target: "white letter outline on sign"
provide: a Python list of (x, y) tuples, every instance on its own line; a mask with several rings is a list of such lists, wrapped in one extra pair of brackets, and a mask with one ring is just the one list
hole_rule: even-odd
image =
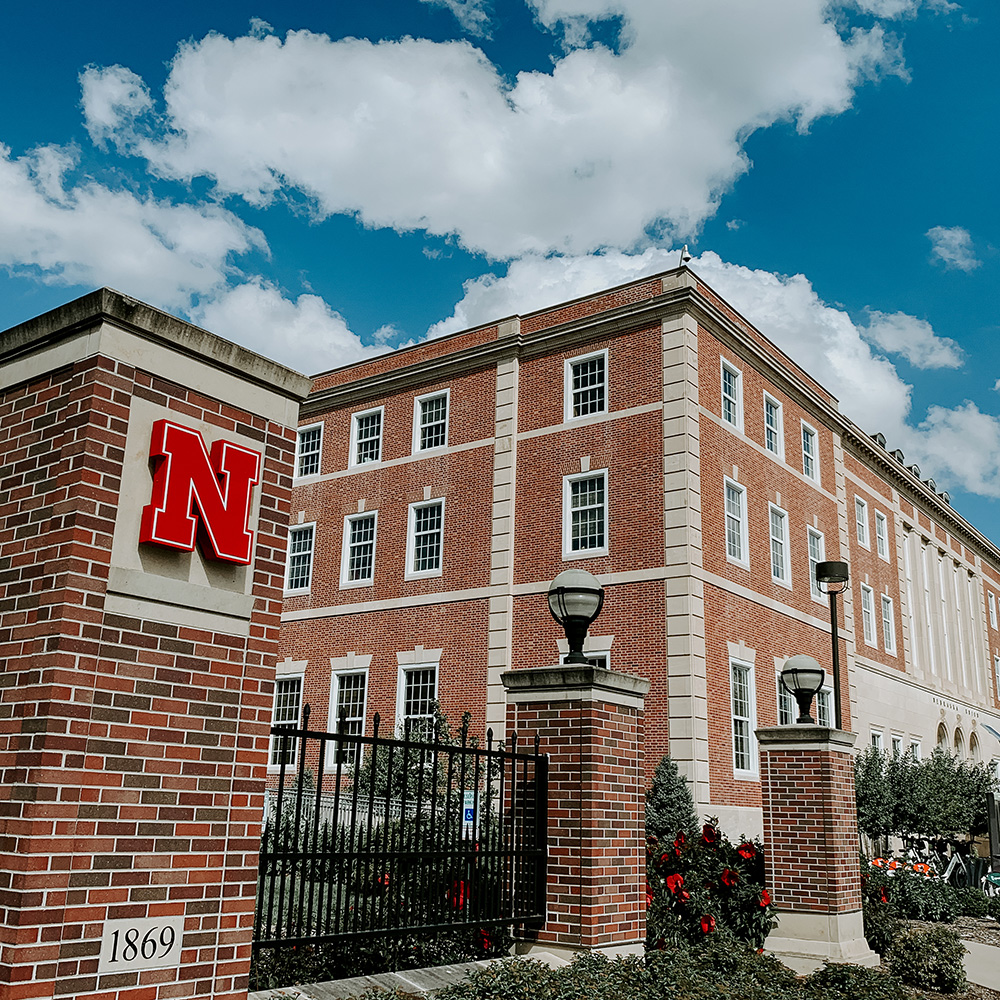
[(250, 504), (253, 487), (260, 482), (261, 454), (230, 441), (217, 440), (209, 453), (200, 432), (165, 419), (153, 423), (150, 456), (155, 461), (151, 502), (142, 509), (139, 540), (187, 551), (194, 550), (199, 524), (203, 527), (203, 552), (217, 559), (248, 565), (252, 559), (253, 533), (249, 528)]

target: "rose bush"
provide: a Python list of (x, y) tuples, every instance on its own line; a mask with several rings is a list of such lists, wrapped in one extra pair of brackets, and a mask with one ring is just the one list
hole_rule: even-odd
[(773, 901), (764, 884), (764, 859), (761, 844), (745, 839), (735, 846), (719, 829), (716, 820), (712, 819), (696, 834), (687, 835), (682, 829), (672, 841), (664, 841), (652, 834), (647, 839), (647, 948), (656, 950), (684, 942), (699, 942), (711, 937), (730, 935), (756, 948), (760, 948), (775, 923)]

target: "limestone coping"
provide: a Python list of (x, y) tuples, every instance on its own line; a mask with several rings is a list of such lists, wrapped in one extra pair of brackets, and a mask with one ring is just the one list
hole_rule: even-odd
[(759, 728), (755, 733), (761, 750), (773, 751), (794, 750), (825, 750), (844, 753), (850, 753), (857, 739), (857, 734), (842, 730), (807, 724), (796, 725)]
[(587, 664), (562, 664), (505, 671), (500, 678), (507, 692), (508, 701), (521, 704), (534, 701), (596, 700), (632, 707), (642, 707), (651, 681), (637, 675), (627, 674)]
[(162, 343), (176, 351), (193, 356), (210, 365), (239, 372), (244, 380), (261, 384), (273, 392), (300, 401), (308, 395), (312, 383), (311, 379), (272, 360), (106, 286), (0, 333), (0, 363), (6, 363), (54, 342), (95, 327), (106, 320), (146, 339)]

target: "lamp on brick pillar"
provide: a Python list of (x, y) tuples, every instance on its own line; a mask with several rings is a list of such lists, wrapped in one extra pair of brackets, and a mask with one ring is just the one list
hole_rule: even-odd
[(822, 561), (816, 565), (816, 580), (820, 590), (829, 595), (832, 645), (832, 661), (835, 725), (838, 730), (843, 728), (841, 690), (839, 663), (839, 649), (837, 607), (837, 597), (846, 590), (849, 578), (849, 568), (847, 562), (837, 561)]
[(538, 738), (541, 750), (548, 756), (546, 914), (544, 925), (526, 932), (515, 948), (521, 954), (544, 952), (569, 957), (578, 951), (643, 954), (645, 937), (644, 745), (644, 700), (650, 684), (645, 678), (593, 665), (582, 653), (587, 628), (601, 610), (604, 597), (600, 582), (589, 573), (575, 569), (558, 574), (547, 594), (551, 613), (565, 630), (571, 651), (564, 664), (507, 670), (500, 676), (507, 693), (507, 731)]

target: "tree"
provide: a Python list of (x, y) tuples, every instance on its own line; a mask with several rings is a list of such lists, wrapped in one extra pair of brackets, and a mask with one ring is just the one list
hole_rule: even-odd
[(692, 834), (699, 826), (692, 798), (686, 779), (679, 773), (675, 763), (668, 754), (663, 757), (657, 767), (651, 784), (646, 793), (645, 816), (646, 835), (671, 840), (681, 831)]

